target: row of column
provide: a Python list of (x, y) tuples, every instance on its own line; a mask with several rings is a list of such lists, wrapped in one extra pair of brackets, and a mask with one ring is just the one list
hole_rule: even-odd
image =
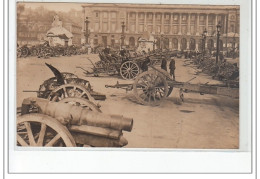
[[(164, 32), (164, 25), (165, 27), (164, 20), (165, 20), (164, 16), (165, 14), (169, 14), (171, 15), (169, 20), (171, 24), (167, 24), (170, 26), (170, 32), (172, 31), (173, 27), (172, 18), (172, 14), (168, 13), (162, 13), (162, 20), (160, 26), (161, 24), (161, 32)], [(155, 21), (156, 17), (155, 18), (155, 13), (151, 13), (153, 14), (153, 19), (152, 24), (148, 24), (147, 21), (147, 14), (149, 13), (144, 12), (144, 26), (152, 25), (153, 27), (153, 34), (155, 31), (156, 25)], [(205, 14), (197, 14), (196, 17), (197, 22), (193, 25), (196, 25), (196, 35), (200, 35), (199, 27), (200, 27), (199, 21), (200, 15), (205, 15)], [(190, 30), (191, 24), (191, 13), (188, 13), (187, 28), (187, 35), (189, 35), (191, 34)], [(136, 16), (135, 17), (135, 31), (136, 33), (139, 32), (138, 27), (139, 27), (139, 23), (138, 12), (135, 12)], [(182, 13), (179, 14), (178, 34), (180, 35), (182, 34), (181, 30), (182, 24)], [(128, 25), (128, 29), (130, 29), (130, 13), (132, 12), (127, 12), (125, 22), (128, 22), (127, 27)], [(206, 14), (206, 18), (205, 22), (206, 20), (205, 28), (208, 29), (209, 25), (208, 20), (209, 22), (209, 14)], [(219, 14), (215, 14), (215, 20), (214, 27), (216, 27), (218, 23), (218, 15), (221, 15)], [(226, 19), (227, 15), (224, 15), (224, 26), (226, 23)], [(222, 28), (226, 29), (223, 27), (222, 27)]]
[[(144, 27), (144, 30), (149, 24), (153, 28), (152, 32), (155, 33), (156, 29), (156, 26), (159, 25), (161, 26), (161, 33), (164, 33), (165, 31), (164, 27), (165, 25), (169, 25), (170, 30), (169, 34), (173, 34), (173, 27), (174, 25), (178, 25), (178, 35), (182, 35), (182, 27), (184, 24), (182, 24), (182, 17), (184, 13), (179, 13), (179, 17), (178, 24), (173, 24), (173, 15), (169, 13), (162, 13), (161, 16), (161, 23), (157, 25), (155, 19), (156, 21), (155, 13), (151, 13), (152, 15), (152, 24), (147, 22), (147, 12), (144, 12), (144, 23), (142, 23)], [(202, 14), (206, 17), (205, 24), (206, 25), (200, 25), (199, 19), (201, 14), (196, 14), (195, 24), (191, 24), (191, 15), (192, 13), (185, 13), (186, 15), (187, 14), (187, 22), (185, 25), (187, 26), (187, 34), (184, 35), (190, 35), (191, 33), (191, 25), (194, 25), (194, 29), (196, 33), (196, 35), (200, 35), (200, 26), (204, 26), (207, 30), (209, 26), (208, 20), (209, 22), (209, 14)], [(121, 32), (121, 19), (119, 16), (119, 11), (117, 11), (116, 14), (116, 18), (112, 20), (117, 24), (115, 24), (116, 32), (119, 33)], [(135, 33), (139, 33), (139, 21), (138, 12), (135, 12)], [(130, 11), (126, 13), (125, 22), (129, 33), (129, 31), (131, 22), (130, 19), (130, 15), (131, 11)], [(107, 25), (107, 32), (111, 32), (111, 18), (109, 12), (106, 13), (108, 13), (108, 17), (106, 21)], [(104, 19), (102, 18), (102, 14), (100, 14), (99, 21), (99, 32), (104, 32), (103, 25)], [(165, 17), (164, 19), (165, 14), (169, 14), (170, 16), (169, 20), (170, 24), (165, 24)], [(220, 15), (221, 14), (217, 14), (215, 16), (215, 20), (214, 26), (215, 28), (218, 23), (218, 15)], [(223, 24), (225, 27), (227, 18), (226, 20), (227, 15), (224, 16), (224, 22)], [(224, 27), (221, 28), (225, 29)]]

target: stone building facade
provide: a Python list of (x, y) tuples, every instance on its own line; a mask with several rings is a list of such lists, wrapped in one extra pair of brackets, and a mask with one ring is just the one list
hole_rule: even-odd
[(120, 46), (121, 41), (120, 40), (122, 33), (122, 21), (125, 25), (125, 44), (129, 46), (137, 46), (138, 40), (144, 31), (148, 31), (155, 37), (157, 48), (163, 45), (165, 48), (183, 50), (200, 50), (202, 47), (202, 33), (206, 28), (207, 35), (205, 47), (213, 51), (216, 47), (216, 26), (219, 22), (221, 25), (220, 50), (227, 50), (227, 47), (239, 47), (239, 27), (240, 15), (239, 6), (224, 6), (184, 5), (174, 5), (136, 4), (85, 4), (82, 5), (84, 16), (82, 25), (85, 31), (85, 18), (88, 17), (89, 21), (88, 29), (90, 33), (89, 39), (89, 43), (94, 46), (99, 44), (113, 46)]

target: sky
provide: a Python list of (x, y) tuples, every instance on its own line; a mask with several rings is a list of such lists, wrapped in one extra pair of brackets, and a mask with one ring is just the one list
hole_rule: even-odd
[(82, 3), (40, 3), (36, 2), (38, 3), (23, 3), (21, 4), (25, 4), (26, 9), (27, 8), (30, 8), (30, 6), (33, 10), (34, 9), (38, 7), (42, 6), (46, 9), (56, 11), (62, 11), (67, 12), (71, 10), (69, 9), (82, 10), (82, 6), (81, 8)]

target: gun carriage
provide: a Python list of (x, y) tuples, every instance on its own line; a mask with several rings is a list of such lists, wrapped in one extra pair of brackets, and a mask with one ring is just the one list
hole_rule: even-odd
[(116, 85), (105, 85), (106, 88), (120, 88), (129, 91), (133, 90), (135, 97), (140, 104), (147, 105), (155, 106), (160, 104), (162, 100), (169, 96), (172, 92), (174, 88), (179, 88), (179, 96), (181, 101), (184, 101), (184, 92), (194, 92), (202, 94), (213, 94), (232, 97), (233, 98), (239, 98), (239, 85), (232, 83), (232, 81), (222, 85), (196, 84), (192, 84), (189, 82), (195, 78), (193, 78), (187, 82), (180, 82), (173, 80), (171, 76), (164, 70), (153, 67), (155, 66), (150, 66), (152, 70), (147, 71), (138, 75), (135, 80), (133, 84), (121, 84), (117, 83)]
[(92, 68), (92, 72), (90, 72), (85, 69), (81, 67), (76, 67), (84, 70), (84, 75), (93, 75), (97, 77), (101, 74), (116, 75), (116, 74), (120, 75), (123, 79), (129, 80), (134, 79), (143, 71), (145, 71), (146, 67), (149, 63), (153, 64), (160, 60), (160, 58), (162, 54), (161, 53), (145, 54), (138, 54), (134, 52), (130, 53), (125, 53), (124, 55), (112, 54), (107, 54), (103, 52), (100, 52), (99, 55), (100, 61), (93, 63), (92, 59), (87, 58), (91, 63), (93, 67)]
[[(65, 101), (55, 102), (40, 98), (31, 97), (24, 99), (19, 116), (17, 116), (17, 133), (16, 137), (18, 146), (29, 147), (69, 147), (84, 146), (86, 145), (96, 147), (122, 147), (128, 144), (128, 142), (123, 136), (123, 131), (131, 131), (133, 126), (133, 119), (125, 117), (121, 115), (107, 115), (102, 113), (101, 111), (91, 110), (83, 105), (65, 103)], [(86, 99), (80, 99), (84, 101)]]
[(95, 101), (98, 100), (105, 100), (106, 96), (95, 91), (93, 89), (89, 81), (77, 77), (75, 74), (66, 72), (61, 73), (61, 72), (51, 65), (46, 63), (45, 63), (51, 70), (54, 73), (55, 77), (50, 78), (46, 80), (40, 85), (39, 90), (24, 90), (24, 92), (36, 92), (38, 98), (42, 98), (57, 102), (63, 100), (67, 100), (69, 99), (76, 103), (81, 98), (88, 100), (88, 105), (95, 106), (99, 108), (101, 106)]

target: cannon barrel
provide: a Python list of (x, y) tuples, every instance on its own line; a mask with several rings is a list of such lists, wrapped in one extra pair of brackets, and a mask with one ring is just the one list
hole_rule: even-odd
[(100, 127), (114, 129), (116, 130), (120, 130), (131, 131), (133, 126), (133, 119), (131, 118), (127, 118), (121, 115), (108, 115), (101, 113), (98, 112), (94, 112), (88, 109), (80, 107), (81, 106), (75, 106), (70, 104), (64, 103), (53, 102), (45, 99), (33, 97), (28, 98), (24, 99), (22, 106), (22, 114), (27, 113), (26, 111), (30, 105), (36, 106), (38, 108), (38, 112), (44, 114), (48, 115), (55, 118), (64, 124), (79, 125), (84, 125)]

